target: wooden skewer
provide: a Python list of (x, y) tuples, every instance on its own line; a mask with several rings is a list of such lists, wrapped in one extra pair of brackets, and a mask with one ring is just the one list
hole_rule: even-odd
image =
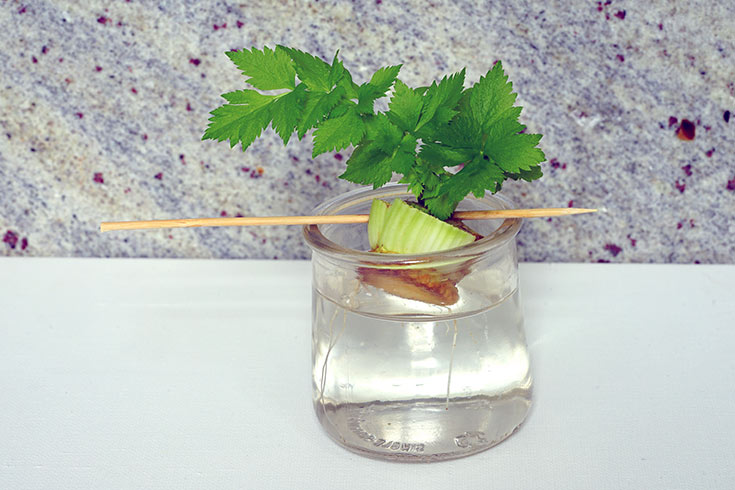
[[(301, 225), (316, 224), (335, 224), (368, 223), (369, 214), (353, 214), (351, 215), (294, 216), (252, 217), (214, 218), (204, 218), (113, 222), (103, 222), (100, 227), (101, 231), (152, 229), (231, 226)], [(548, 217), (572, 215), (577, 214), (596, 212), (596, 209), (574, 208), (536, 208), (534, 209), (488, 210), (478, 211), (461, 211), (453, 213), (452, 218), (465, 220)]]

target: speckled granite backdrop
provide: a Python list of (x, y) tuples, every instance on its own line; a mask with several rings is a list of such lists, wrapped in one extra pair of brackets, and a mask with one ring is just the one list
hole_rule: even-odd
[[(297, 228), (209, 229), (99, 234), (99, 221), (183, 217), (300, 214), (320, 201), (354, 187), (338, 180), (346, 155), (327, 154), (311, 160), (307, 140), (284, 147), (271, 131), (245, 154), (221, 144), (200, 141), (210, 110), (220, 103), (219, 93), (242, 88), (242, 78), (222, 52), (235, 48), (280, 44), (296, 46), (329, 58), (337, 48), (359, 83), (380, 65), (404, 62), (401, 78), (411, 85), (424, 85), (439, 76), (468, 66), (468, 80), (474, 80), (500, 58), (520, 94), (524, 121), (533, 131), (545, 134), (542, 145), (550, 161), (544, 165), (545, 178), (532, 184), (507, 185), (503, 192), (526, 207), (575, 205), (603, 209), (599, 215), (527, 222), (520, 237), (522, 258), (533, 261), (735, 262), (735, 2), (728, 0), (653, 1), (540, 1), (494, 2), (397, 0), (369, 1), (259, 1), (241, 2), (56, 0), (19, 2), (0, 1), (0, 255), (273, 258), (305, 258), (309, 253)], [(688, 142), (676, 136), (683, 120), (693, 123), (694, 139)]]

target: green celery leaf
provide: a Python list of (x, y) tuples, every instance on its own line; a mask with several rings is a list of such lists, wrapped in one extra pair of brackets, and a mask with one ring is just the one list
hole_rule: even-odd
[(460, 113), (447, 107), (438, 107), (432, 120), (424, 124), (419, 123), (420, 128), (415, 131), (417, 136), (427, 141), (433, 141), (446, 125), (446, 123), (450, 121)]
[(463, 113), (461, 113), (447, 124), (441, 126), (436, 132), (434, 136), (435, 140), (440, 142), (448, 146), (459, 148), (470, 148), (475, 149), (479, 152), (482, 148), (483, 134), (481, 125)]
[[(454, 110), (462, 95), (464, 89), (465, 69), (448, 77), (445, 76), (438, 84), (435, 82), (427, 89), (424, 95), (425, 100), (417, 130), (437, 117), (436, 124), (444, 124), (450, 121), (456, 112)], [(437, 112), (441, 107), (441, 111)]]
[(487, 190), (494, 190), (497, 184), (502, 182), (505, 178), (504, 174), (502, 169), (490, 161), (480, 156), (478, 156), (467, 164), (458, 172), (450, 177), (442, 186), (441, 193), (446, 193), (452, 201), (460, 202), (467, 194), (471, 192), (478, 198), (482, 198)]
[(530, 169), (522, 169), (520, 172), (520, 179), (530, 182), (540, 178), (544, 175), (539, 165), (535, 165), (530, 167)]
[(242, 90), (226, 93), (222, 95), (230, 104), (224, 105), (212, 111), (209, 126), (201, 139), (213, 139), (218, 141), (229, 140), (231, 148), (241, 141), (243, 150), (253, 142), (267, 126), (271, 118), (270, 108), (273, 101), (277, 96), (263, 95), (253, 90)]
[(265, 46), (261, 52), (254, 47), (250, 50), (229, 51), (226, 54), (244, 75), (250, 78), (246, 81), (255, 88), (262, 90), (293, 89), (295, 85), (295, 72), (293, 64), (286, 51), (278, 46), (274, 51)]
[(349, 72), (350, 71), (345, 70), (342, 78), (337, 82), (337, 87), (343, 88), (345, 95), (348, 99), (357, 99), (359, 86), (355, 83), (353, 81)]
[(254, 90), (239, 90), (220, 95), (227, 100), (230, 104), (237, 105), (244, 105), (248, 106), (252, 109), (265, 105), (273, 101), (276, 96), (268, 95), (263, 95)]
[(436, 198), (426, 200), (426, 205), (432, 213), (440, 219), (447, 219), (455, 209), (457, 204), (465, 198), (468, 193), (472, 192), (476, 197), (480, 198), (484, 196), (486, 190), (496, 191), (505, 178), (503, 170), (491, 162), (478, 155), (458, 172), (447, 179), (441, 185)]
[(530, 169), (522, 170), (518, 173), (513, 173), (505, 172), (506, 177), (515, 180), (521, 179), (530, 182), (539, 178), (542, 177), (543, 173), (539, 165), (533, 165)]
[(316, 92), (306, 92), (304, 109), (298, 125), (297, 124), (298, 138), (300, 139), (313, 127), (330, 114), (331, 110), (338, 104), (344, 95), (344, 89), (338, 86), (332, 91), (328, 93)]
[(447, 194), (438, 194), (432, 197), (427, 197), (424, 195), (423, 201), (426, 207), (430, 212), (434, 216), (441, 220), (445, 220), (450, 217), (456, 207), (457, 203), (450, 198)]
[(411, 173), (407, 173), (397, 182), (407, 184), (408, 190), (410, 192), (418, 199), (421, 197), (424, 189), (424, 184), (420, 180), (415, 178)]
[(240, 141), (243, 151), (257, 138), (268, 125), (271, 119), (269, 104), (259, 106), (254, 108), (246, 105), (232, 105), (228, 104), (220, 107), (211, 112), (210, 124), (204, 134), (202, 139), (213, 139), (219, 141), (229, 140), (231, 148)]
[(534, 166), (546, 160), (542, 150), (536, 147), (541, 138), (539, 134), (523, 134), (513, 134), (494, 140), (488, 139), (484, 151), (487, 156), (501, 168), (506, 171), (512, 173), (518, 173), (522, 170), (529, 170)]
[(383, 67), (376, 71), (372, 76), (369, 84), (376, 88), (381, 92), (381, 96), (385, 95), (392, 86), (402, 66), (403, 65), (395, 65), (393, 66), (389, 66)]
[(372, 114), (374, 110), (374, 101), (379, 98), (383, 97), (392, 86), (400, 70), (401, 64), (394, 66), (389, 66), (381, 68), (373, 74), (370, 81), (360, 85), (357, 92), (358, 104), (358, 109), (361, 113)]
[(288, 143), (300, 120), (303, 111), (305, 96), (305, 84), (299, 84), (294, 90), (278, 97), (271, 105), (272, 124), (273, 128), (283, 141), (285, 146)]
[(423, 98), (402, 82), (396, 78), (394, 87), (395, 91), (389, 105), (389, 110), (387, 115), (392, 122), (401, 129), (405, 131), (414, 131), (416, 127), (421, 111), (423, 104)]
[(375, 141), (382, 151), (389, 155), (393, 153), (399, 145), (403, 136), (403, 132), (389, 120), (385, 113), (380, 113), (366, 118), (366, 128), (367, 132), (366, 136), (368, 140)]
[(327, 92), (331, 90), (332, 86), (329, 82), (332, 67), (327, 63), (321, 59), (310, 54), (297, 49), (284, 47), (283, 49), (287, 52), (293, 61), (298, 78), (306, 85), (309, 90), (321, 92)]
[(498, 120), (509, 117), (508, 111), (512, 111), (517, 95), (512, 90), (512, 84), (503, 70), (502, 63), (498, 61), (492, 69), (473, 86), (469, 96), (469, 109), (472, 117), (485, 131)]
[(485, 131), (490, 139), (496, 140), (511, 135), (518, 133), (525, 129), (525, 126), (517, 121), (522, 109), (520, 106), (514, 106), (504, 112), (504, 115), (493, 124), (488, 127)]
[(415, 153), (409, 150), (401, 149), (394, 154), (390, 160), (390, 166), (392, 171), (403, 175), (409, 174), (415, 162), (416, 157)]
[(419, 153), (419, 157), (431, 164), (435, 168), (437, 167), (442, 168), (446, 166), (450, 167), (465, 163), (472, 159), (477, 152), (473, 150), (465, 148), (456, 148), (434, 143), (425, 143), (422, 147)]
[(417, 143), (415, 137), (406, 134), (389, 153), (384, 151), (384, 142), (380, 140), (364, 140), (355, 150), (347, 163), (347, 170), (340, 177), (352, 182), (380, 187), (390, 180), (394, 172), (406, 175), (411, 174), (416, 164), (415, 148)]
[(391, 155), (391, 167), (394, 172), (405, 175), (411, 172), (416, 162), (416, 151), (417, 141), (416, 137), (410, 134), (405, 134), (401, 140), (398, 147)]
[(355, 109), (355, 103), (346, 99), (341, 99), (337, 104), (330, 112), (328, 116), (329, 119), (337, 118), (342, 116), (348, 112)]
[(366, 185), (371, 185), (375, 188), (381, 187), (391, 179), (393, 173), (390, 163), (390, 158), (383, 153), (375, 142), (370, 142), (360, 145), (354, 150), (351, 157), (347, 162), (347, 167), (344, 173), (338, 177), (354, 183)]
[(313, 157), (329, 151), (338, 151), (350, 145), (359, 143), (365, 133), (365, 126), (354, 105), (342, 115), (338, 117), (330, 118), (319, 124), (314, 133), (314, 140)]
[(357, 92), (358, 103), (357, 107), (361, 114), (374, 114), (374, 102), (376, 99), (381, 97), (381, 95), (377, 89), (368, 83), (359, 86)]
[(405, 173), (403, 178), (398, 182), (408, 184), (408, 189), (419, 199), (423, 199), (434, 198), (438, 196), (441, 183), (449, 174), (441, 168), (434, 170), (424, 161), (416, 160), (413, 166), (408, 173)]
[(327, 84), (330, 89), (336, 85), (345, 75), (346, 71), (342, 63), (338, 58), (339, 49), (335, 54), (332, 64), (330, 68), (330, 72), (328, 78)]

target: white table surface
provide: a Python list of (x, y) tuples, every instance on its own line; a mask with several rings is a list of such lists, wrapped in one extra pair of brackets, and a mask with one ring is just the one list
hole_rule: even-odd
[(733, 489), (735, 480), (735, 266), (521, 264), (521, 290), (535, 378), (535, 407), (518, 433), (489, 451), (464, 459), (426, 465), (387, 463), (363, 458), (338, 447), (323, 434), (312, 411), (310, 387), (310, 264), (306, 262), (0, 258), (0, 489), (333, 489), (612, 489)]

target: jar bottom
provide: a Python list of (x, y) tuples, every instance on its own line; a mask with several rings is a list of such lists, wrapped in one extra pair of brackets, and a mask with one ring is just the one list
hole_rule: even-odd
[(442, 400), (413, 400), (402, 402), (379, 402), (368, 404), (351, 404), (333, 405), (315, 400), (316, 413), (322, 425), (331, 438), (343, 447), (364, 456), (386, 460), (421, 463), (448, 460), (472, 455), (490, 448), (506, 439), (518, 429), (528, 413), (531, 405), (531, 379), (526, 387), (517, 389), (502, 396), (492, 398), (481, 396), (464, 399)]

